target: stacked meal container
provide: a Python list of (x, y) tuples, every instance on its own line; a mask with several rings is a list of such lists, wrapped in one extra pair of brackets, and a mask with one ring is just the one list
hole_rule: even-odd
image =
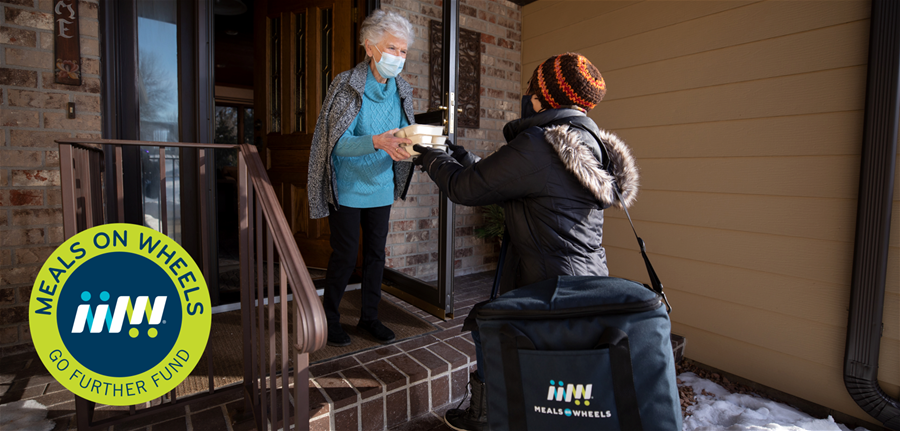
[(403, 128), (394, 134), (397, 137), (408, 139), (413, 142), (401, 146), (412, 157), (419, 155), (413, 148), (414, 145), (420, 145), (434, 148), (446, 151), (447, 147), (445, 142), (448, 137), (443, 135), (443, 126), (439, 126), (420, 124), (414, 124)]

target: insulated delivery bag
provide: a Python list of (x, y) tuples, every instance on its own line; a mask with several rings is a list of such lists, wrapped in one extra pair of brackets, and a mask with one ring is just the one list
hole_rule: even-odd
[(491, 431), (552, 430), (616, 430), (631, 431), (648, 430), (681, 431), (682, 420), (670, 334), (669, 305), (660, 282), (646, 254), (644, 243), (635, 233), (653, 287), (622, 278), (590, 276), (563, 276), (518, 288), (498, 297), (496, 282), (491, 301), (481, 306), (475, 314), (484, 354), (488, 424)]
[(662, 296), (636, 282), (612, 277), (578, 277), (564, 276), (516, 289), (483, 306), (478, 312), (477, 319), (485, 361), (485, 374), (489, 424), (492, 431), (511, 430), (682, 430), (682, 422), (670, 337), (670, 324)]

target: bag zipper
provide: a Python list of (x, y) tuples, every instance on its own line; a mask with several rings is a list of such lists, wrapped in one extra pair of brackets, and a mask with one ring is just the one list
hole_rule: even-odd
[(482, 320), (499, 320), (507, 318), (526, 320), (551, 319), (563, 319), (583, 317), (598, 315), (609, 315), (635, 313), (650, 311), (657, 309), (663, 305), (662, 298), (657, 294), (656, 298), (647, 301), (631, 303), (603, 305), (557, 310), (502, 310), (480, 309), (477, 313), (476, 318)]

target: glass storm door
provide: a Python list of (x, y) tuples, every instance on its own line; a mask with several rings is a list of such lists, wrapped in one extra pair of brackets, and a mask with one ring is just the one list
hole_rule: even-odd
[[(439, 193), (437, 213), (437, 244), (426, 246), (426, 252), (437, 257), (436, 273), (414, 277), (386, 267), (383, 289), (388, 292), (442, 319), (450, 319), (454, 317), (454, 297), (453, 293), (455, 249), (455, 238), (454, 205), (444, 193)], [(442, 37), (441, 46), (442, 64), (441, 91), (443, 102), (440, 111), (417, 114), (414, 122), (424, 124), (443, 124), (445, 133), (451, 142), (456, 141), (457, 115), (456, 96), (459, 71), (458, 49), (459, 27), (459, 0), (442, 0)]]

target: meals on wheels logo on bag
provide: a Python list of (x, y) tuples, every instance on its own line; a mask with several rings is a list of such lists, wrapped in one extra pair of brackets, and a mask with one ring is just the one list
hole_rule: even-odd
[(29, 323), (36, 350), (47, 369), (67, 389), (88, 400), (109, 405), (132, 405), (158, 398), (177, 387), (197, 365), (207, 344), (211, 325), (211, 307), (208, 289), (200, 268), (178, 243), (159, 232), (146, 227), (130, 224), (107, 224), (80, 232), (57, 248), (44, 264), (34, 284), (30, 298)]

